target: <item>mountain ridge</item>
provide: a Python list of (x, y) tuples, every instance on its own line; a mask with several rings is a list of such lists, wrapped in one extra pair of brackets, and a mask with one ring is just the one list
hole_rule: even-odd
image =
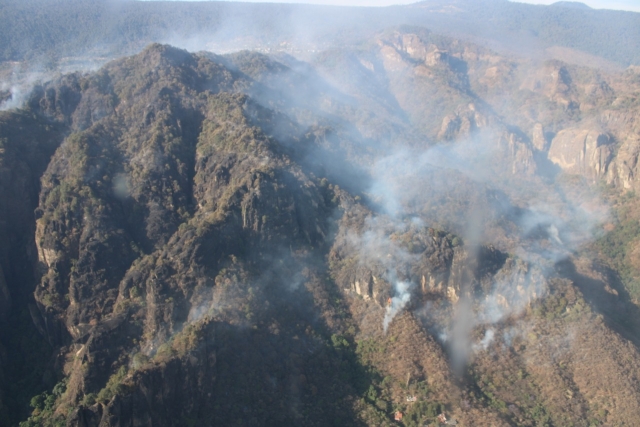
[[(535, 41), (545, 47), (558, 46), (578, 49), (626, 66), (639, 63), (640, 49), (633, 36), (622, 37), (622, 29), (633, 35), (637, 32), (639, 15), (631, 12), (590, 10), (548, 6), (541, 7), (504, 1), (494, 2), (464, 2), (461, 11), (444, 14), (428, 8), (444, 4), (431, 2), (383, 9), (371, 8), (352, 8), (344, 9), (327, 6), (240, 4), (225, 2), (101, 2), (97, 4), (80, 0), (66, 0), (50, 10), (48, 1), (31, 0), (22, 4), (8, 3), (0, 15), (4, 30), (3, 37), (7, 41), (0, 58), (5, 61), (29, 59), (54, 69), (69, 56), (84, 58), (100, 56), (115, 57), (123, 53), (132, 54), (151, 42), (170, 42), (194, 50), (209, 49), (272, 49), (283, 45), (295, 50), (313, 52), (333, 44), (355, 44), (385, 28), (403, 24), (429, 26), (438, 31), (487, 43), (514, 41), (521, 47), (510, 46), (511, 52), (517, 52), (525, 45)], [(327, 24), (319, 28), (315, 19), (319, 13)], [(26, 30), (26, 17), (34, 22), (32, 31)], [(71, 14), (79, 18), (63, 25)]]
[[(64, 75), (35, 89), (24, 110), (3, 112), (1, 166), (5, 174), (21, 168), (6, 157), (20, 147), (25, 127), (52, 137), (35, 136), (35, 172), (27, 214), (9, 215), (0, 210), (0, 223), (34, 238), (1, 249), (32, 258), (32, 287), (24, 290), (26, 300), (33, 290), (37, 305), (27, 320), (46, 337), (55, 361), (42, 356), (50, 381), (33, 387), (31, 418), (20, 425), (231, 425), (393, 425), (398, 411), (407, 427), (435, 421), (442, 412), (462, 425), (631, 425), (638, 416), (635, 372), (638, 362), (636, 316), (629, 292), (638, 290), (608, 278), (594, 255), (585, 252), (603, 218), (590, 186), (610, 178), (611, 195), (633, 202), (625, 187), (639, 185), (632, 176), (621, 175), (615, 159), (633, 158), (634, 102), (620, 99), (636, 81), (630, 73), (607, 74), (554, 61), (539, 63), (520, 62), (476, 45), (415, 28), (378, 33), (369, 51), (344, 49), (307, 64), (290, 57), (248, 52), (219, 56), (152, 44), (136, 55), (115, 60), (93, 73)], [(21, 286), (2, 264), (11, 295)], [(469, 217), (482, 226), (469, 233)], [(618, 391), (602, 397), (613, 383)], [(459, 310), (475, 315), (467, 322)], [(515, 94), (505, 102), (502, 92)]]
[(592, 8), (585, 4), (580, 2), (564, 1), (560, 1), (552, 4), (551, 6), (562, 7), (574, 8), (586, 10), (592, 10)]

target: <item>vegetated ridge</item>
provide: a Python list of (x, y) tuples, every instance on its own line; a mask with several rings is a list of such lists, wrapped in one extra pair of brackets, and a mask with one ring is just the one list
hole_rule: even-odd
[(364, 8), (306, 5), (234, 3), (212, 1), (198, 2), (111, 0), (66, 0), (55, 2), (44, 0), (6, 0), (0, 10), (0, 37), (5, 41), (0, 51), (0, 61), (21, 61), (27, 59), (50, 68), (75, 58), (117, 57), (136, 52), (149, 43), (156, 42), (178, 44), (192, 50), (246, 49), (316, 51), (339, 45), (350, 45), (372, 36), (377, 32), (394, 25), (414, 25), (427, 26), (442, 33), (493, 44), (517, 53), (524, 53), (557, 46), (586, 52), (625, 66), (640, 63), (640, 14), (613, 10), (594, 10), (573, 2), (559, 2), (549, 6), (539, 6), (503, 0), (430, 0), (408, 5), (383, 8)]
[[(411, 26), (382, 31), (357, 48), (331, 49), (307, 64), (287, 55), (193, 53), (154, 43), (136, 55), (112, 61), (96, 72), (68, 74), (36, 88), (24, 108), (0, 113), (1, 218), (0, 301), (4, 315), (0, 410), (9, 425), (30, 415), (20, 426), (51, 425), (408, 425), (436, 424), (441, 413), (461, 425), (634, 425), (638, 412), (637, 289), (633, 260), (637, 143), (638, 74), (633, 70), (613, 74), (554, 61), (539, 62), (503, 56), (482, 47)], [(621, 222), (601, 212), (599, 184)]]

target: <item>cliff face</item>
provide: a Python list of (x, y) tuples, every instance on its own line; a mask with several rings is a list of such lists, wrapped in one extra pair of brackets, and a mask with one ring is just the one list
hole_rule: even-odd
[(29, 307), (35, 308), (33, 293), (38, 279), (36, 250), (33, 240), (35, 218), (33, 212), (37, 205), (38, 183), (53, 153), (62, 141), (61, 125), (36, 114), (24, 112), (0, 112), (0, 186), (0, 242), (0, 351), (0, 381), (2, 388), (0, 395), (0, 417), (7, 420), (23, 418), (26, 413), (26, 395), (35, 394), (45, 387), (51, 387), (54, 379), (50, 367), (51, 349), (37, 331), (39, 316), (36, 309), (32, 312), (37, 315), (32, 317)]
[(613, 148), (611, 143), (611, 139), (608, 135), (588, 130), (582, 130), (566, 129), (559, 132), (552, 141), (548, 152), (549, 160), (558, 166), (567, 173), (586, 176), (594, 181), (605, 177), (613, 156)]
[[(407, 427), (432, 422), (443, 412), (463, 425), (623, 425), (637, 418), (637, 378), (620, 376), (636, 369), (638, 334), (616, 321), (616, 312), (638, 317), (623, 285), (598, 274), (580, 251), (604, 216), (586, 188), (601, 179), (634, 189), (633, 122), (612, 106), (607, 121), (591, 112), (615, 98), (621, 81), (557, 63), (527, 64), (469, 44), (423, 32), (395, 31), (378, 36), (370, 50), (321, 56), (314, 65), (247, 52), (224, 56), (197, 54), (153, 44), (134, 56), (117, 60), (92, 73), (65, 75), (36, 89), (25, 109), (0, 115), (0, 196), (10, 202), (0, 206), (0, 273), (0, 322), (28, 325), (42, 347), (53, 346), (39, 360), (44, 367), (32, 389), (34, 408), (27, 425), (114, 426), (251, 425), (393, 425), (396, 410), (403, 413)], [(598, 366), (598, 380), (577, 355)], [(6, 368), (0, 382), (9, 391), (10, 370)], [(0, 350), (1, 367), (15, 364)], [(7, 410), (7, 393), (0, 395), (0, 411)], [(612, 383), (617, 388), (611, 399), (603, 397)], [(15, 347), (14, 333), (0, 342)]]
[(502, 142), (496, 152), (501, 162), (511, 164), (514, 173), (531, 175), (548, 168), (549, 162), (567, 174), (581, 175), (593, 181), (602, 178), (621, 188), (635, 188), (636, 147), (638, 131), (635, 94), (638, 90), (637, 72), (632, 68), (624, 72), (610, 72), (568, 64), (555, 60), (540, 62), (499, 55), (489, 50), (415, 28), (411, 30), (391, 31), (378, 38), (377, 60), (368, 59), (373, 71), (419, 129), (437, 140), (459, 141), (487, 129), (499, 134)]

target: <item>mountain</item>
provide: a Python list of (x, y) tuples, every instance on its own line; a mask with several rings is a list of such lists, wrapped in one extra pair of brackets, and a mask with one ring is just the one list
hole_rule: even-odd
[[(638, 419), (639, 322), (636, 248), (640, 238), (636, 175), (640, 81), (634, 68), (610, 71), (541, 58), (525, 58), (415, 26), (389, 26), (354, 44), (333, 45), (305, 61), (283, 52), (194, 53), (157, 43), (91, 72), (62, 74), (34, 88), (23, 107), (0, 112), (0, 236), (0, 412), (3, 425), (38, 426), (331, 425), (414, 426), (437, 423), (439, 414), (462, 425), (635, 425)], [(122, 7), (180, 8), (186, 5), (126, 3)], [(440, 3), (425, 2), (394, 11), (441, 7)], [(485, 7), (511, 7), (500, 2), (485, 2)]]
[(437, 425), (440, 414), (460, 425), (584, 426), (637, 424), (640, 312), (638, 165), (640, 91), (638, 13), (592, 10), (580, 3), (562, 2), (546, 7), (495, 0), (436, 0), (380, 9), (219, 2), (5, 1), (0, 7), (0, 78), (0, 334), (0, 426), (359, 425)]
[(585, 10), (591, 10), (591, 8), (587, 5), (583, 3), (578, 2), (566, 1), (558, 1), (560, 2), (553, 3), (552, 6), (559, 7), (573, 8)]
[(624, 66), (640, 64), (640, 17), (639, 13), (584, 8), (573, 2), (559, 2), (549, 6), (539, 6), (503, 0), (429, 0), (408, 5), (383, 8), (364, 8), (285, 4), (273, 5), (213, 1), (199, 2), (112, 0), (64, 0), (53, 2), (46, 0), (6, 0), (0, 9), (0, 36), (4, 42), (0, 54), (1, 61), (30, 61), (32, 67), (46, 68), (90, 66), (98, 62), (137, 52), (151, 42), (169, 43), (193, 50), (229, 51), (247, 49), (267, 51), (316, 52), (330, 47), (356, 44), (389, 27), (401, 25), (416, 25), (430, 28), (440, 33), (484, 43), (527, 56), (556, 46), (585, 52)]

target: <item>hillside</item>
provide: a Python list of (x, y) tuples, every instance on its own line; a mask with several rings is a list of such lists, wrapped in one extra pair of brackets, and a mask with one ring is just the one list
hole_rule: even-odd
[(0, 403), (1, 425), (40, 426), (328, 425), (345, 426), (437, 425), (440, 413), (462, 425), (580, 426), (635, 425), (640, 416), (638, 279), (635, 247), (640, 238), (636, 177), (640, 81), (634, 69), (617, 72), (506, 54), (418, 27), (390, 27), (359, 43), (326, 49), (307, 63), (285, 53), (195, 53), (155, 43), (135, 55), (116, 59), (94, 72), (66, 74), (36, 86), (23, 108), (0, 112), (0, 308)]
[(134, 53), (151, 42), (169, 43), (193, 50), (233, 51), (243, 49), (313, 53), (331, 46), (351, 45), (367, 39), (379, 31), (392, 26), (413, 25), (428, 27), (438, 32), (479, 42), (525, 55), (540, 54), (544, 49), (557, 46), (585, 52), (624, 66), (640, 64), (640, 14), (576, 7), (581, 3), (559, 2), (550, 6), (536, 6), (504, 0), (427, 0), (410, 5), (382, 8), (350, 8), (323, 6), (218, 2), (214, 1), (200, 2), (111, 0), (65, 0), (54, 2), (46, 0), (6, 0), (0, 7), (0, 38), (5, 41), (0, 49), (0, 61), (30, 61), (32, 66), (55, 68), (61, 65), (79, 66), (97, 58), (112, 58)]

